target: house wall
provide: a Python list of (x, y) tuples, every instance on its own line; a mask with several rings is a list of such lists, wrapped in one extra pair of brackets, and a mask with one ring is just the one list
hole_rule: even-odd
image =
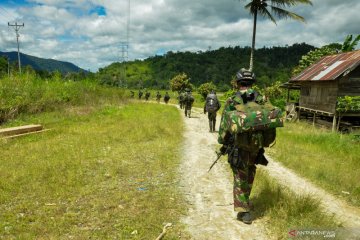
[(336, 104), (338, 93), (338, 81), (312, 81), (301, 84), (300, 97), (299, 106), (309, 108), (316, 110), (327, 111), (325, 112), (335, 113)]
[(344, 77), (339, 80), (339, 90), (338, 95), (339, 97), (348, 96), (360, 96), (360, 66), (359, 66), (347, 76)]

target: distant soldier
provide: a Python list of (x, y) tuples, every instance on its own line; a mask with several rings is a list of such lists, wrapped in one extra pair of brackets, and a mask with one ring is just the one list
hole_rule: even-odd
[(130, 93), (130, 98), (134, 98), (134, 96), (135, 92), (131, 90)]
[(143, 93), (141, 89), (139, 89), (138, 96), (139, 100), (141, 100)]
[(150, 97), (150, 91), (149, 93), (146, 89), (145, 95), (145, 99), (147, 102)]
[(212, 92), (207, 95), (204, 107), (204, 114), (208, 113), (209, 124), (210, 132), (214, 132), (215, 131), (216, 121), (217, 112), (221, 107), (221, 105), (218, 99), (217, 100), (216, 92), (214, 91), (210, 91)]
[(178, 97), (179, 101), (180, 110), (181, 109), (183, 109), (184, 105), (184, 92), (180, 92)]
[(161, 95), (159, 91), (158, 90), (156, 96), (156, 100), (159, 104), (160, 103)]
[(164, 101), (167, 105), (170, 99), (170, 94), (169, 96), (168, 92), (166, 92), (164, 97)]
[(188, 88), (185, 89), (184, 101), (184, 105), (185, 111), (184, 110), (185, 116), (186, 116), (190, 118), (191, 114), (191, 110), (194, 100), (194, 98), (191, 93), (191, 90)]

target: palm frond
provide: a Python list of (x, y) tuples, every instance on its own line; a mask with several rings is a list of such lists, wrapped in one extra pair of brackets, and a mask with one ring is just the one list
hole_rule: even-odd
[(297, 14), (283, 9), (278, 7), (272, 6), (271, 5), (271, 9), (274, 14), (281, 19), (282, 18), (289, 18), (303, 22), (305, 22), (305, 19), (301, 16)]
[(269, 18), (273, 23), (277, 24), (275, 19), (272, 15), (265, 6), (264, 8), (260, 9), (259, 8), (259, 13), (263, 16)]
[(300, 4), (307, 4), (312, 5), (312, 4), (311, 0), (270, 0), (272, 6), (273, 5), (280, 7), (284, 7), (286, 6), (289, 7), (294, 6)]
[(354, 50), (360, 40), (360, 34), (358, 35), (357, 35), (355, 39), (351, 42), (350, 47), (351, 51)]

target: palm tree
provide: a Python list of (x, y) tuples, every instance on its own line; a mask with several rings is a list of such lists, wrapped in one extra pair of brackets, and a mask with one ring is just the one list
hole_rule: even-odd
[(360, 40), (360, 34), (358, 35), (354, 38), (354, 41), (353, 39), (353, 35), (347, 35), (347, 37), (346, 37), (342, 46), (342, 47), (341, 51), (344, 52), (352, 51), (356, 49), (355, 48)]
[[(264, 17), (268, 18), (276, 24), (276, 21), (274, 17), (271, 12), (279, 18), (289, 18), (300, 21), (305, 22), (305, 19), (301, 16), (289, 11), (282, 8), (294, 6), (300, 4), (307, 4), (312, 5), (311, 0), (252, 0), (244, 7), (249, 10), (254, 17), (253, 27), (252, 48), (251, 47), (250, 65), (249, 70), (252, 71), (253, 69), (253, 64), (255, 44), (256, 33), (257, 17), (258, 13)], [(270, 12), (269, 9), (267, 9), (270, 8)]]

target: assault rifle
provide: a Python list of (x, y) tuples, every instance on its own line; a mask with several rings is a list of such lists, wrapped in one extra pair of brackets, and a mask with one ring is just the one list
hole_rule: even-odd
[(226, 154), (227, 153), (231, 154), (233, 151), (234, 149), (235, 148), (230, 145), (228, 145), (227, 148), (223, 154), (221, 151), (219, 152), (216, 151), (217, 157), (215, 161), (213, 162), (208, 171), (208, 173), (217, 162), (221, 157), (221, 156)]

